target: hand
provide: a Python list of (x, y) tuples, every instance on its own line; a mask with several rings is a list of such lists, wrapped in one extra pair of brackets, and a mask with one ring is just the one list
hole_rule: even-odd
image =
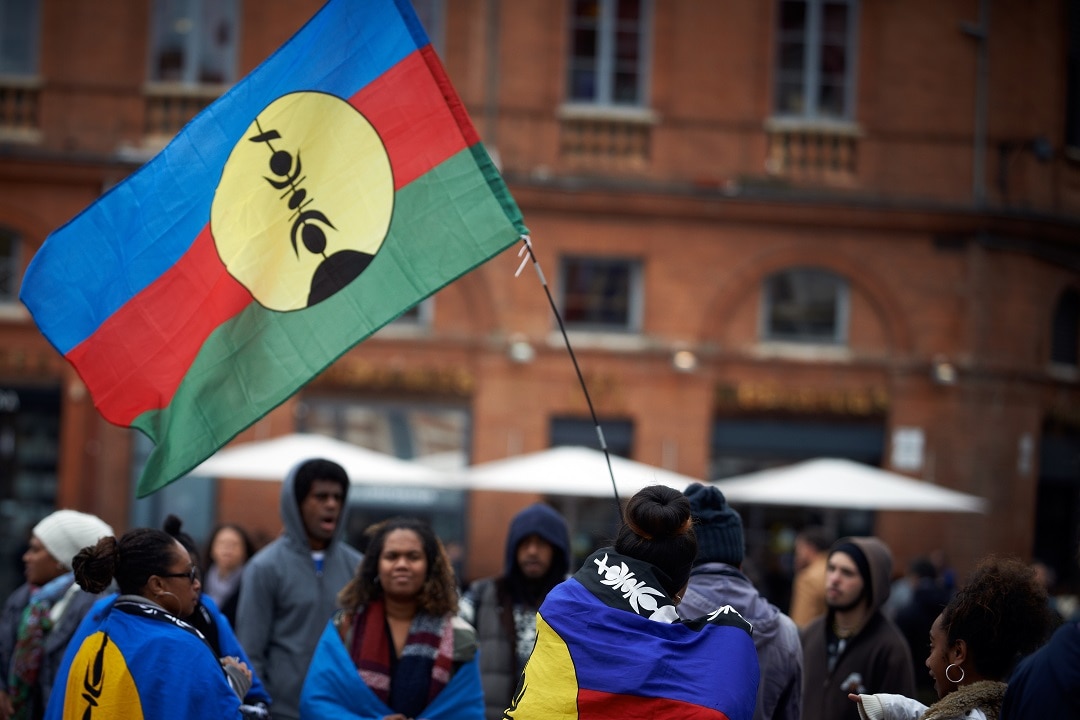
[(385, 716), (382, 720), (411, 720), (404, 715), (399, 713), (394, 713), (396, 714)]
[(852, 693), (848, 693), (849, 700), (855, 702), (861, 709), (863, 705), (861, 695)]
[(238, 657), (231, 656), (221, 657), (220, 661), (223, 666), (231, 666), (239, 668), (249, 681), (251, 679), (252, 675), (251, 671), (246, 664), (240, 661)]
[(10, 696), (4, 691), (0, 691), (0, 720), (8, 720), (13, 715), (14, 711)]

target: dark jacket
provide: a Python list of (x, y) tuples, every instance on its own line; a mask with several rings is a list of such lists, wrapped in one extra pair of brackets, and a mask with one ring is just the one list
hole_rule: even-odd
[(892, 564), (890, 551), (881, 541), (871, 537), (841, 539), (838, 543), (853, 543), (862, 550), (867, 560), (870, 577), (870, 609), (863, 624), (848, 641), (832, 672), (828, 670), (827, 631), (833, 623), (834, 610), (830, 609), (802, 630), (804, 680), (802, 714), (803, 720), (859, 720), (857, 706), (847, 698), (848, 691), (863, 694), (890, 693), (913, 697), (916, 691), (911, 654), (906, 641), (896, 626), (881, 613), (880, 608), (889, 595)]
[(285, 532), (253, 556), (244, 568), (237, 614), (236, 634), (273, 701), (272, 712), (275, 720), (298, 720), (301, 688), (319, 638), (337, 607), (336, 595), (353, 576), (362, 558), (359, 552), (342, 541), (345, 519), (343, 510), (334, 536), (325, 552), (324, 568), (321, 574), (316, 572), (302, 518), (294, 493), (295, 466), (282, 484), (279, 506)]
[[(44, 655), (37, 682), (39, 693), (34, 701), (33, 716), (40, 716), (43, 712), (66, 648), (81, 621), (99, 597), (75, 587), (66, 607), (54, 626), (46, 635), (44, 641)], [(0, 616), (0, 670), (2, 674), (0, 681), (0, 690), (10, 692), (8, 685), (14, 657), (14, 650), (19, 624), (30, 597), (31, 589), (30, 584), (23, 584), (10, 595)]]
[(1010, 677), (1002, 708), (1001, 720), (1041, 720), (1045, 718), (1080, 718), (1080, 623), (1073, 621), (1063, 625), (1056, 631), (1047, 644), (1021, 662)]
[(760, 665), (760, 681), (754, 715), (754, 720), (799, 720), (801, 713), (802, 677), (803, 673), (801, 648), (798, 629), (793, 620), (761, 596), (749, 579), (735, 567), (720, 562), (708, 562), (694, 567), (690, 578), (689, 585), (677, 609), (682, 618), (691, 619), (705, 615), (724, 605), (730, 605), (753, 626), (753, 638)]
[[(481, 680), (485, 697), (486, 717), (490, 720), (500, 720), (509, 705), (521, 671), (518, 660), (519, 637), (515, 614), (529, 636), (526, 652), (531, 649), (535, 633), (535, 613), (549, 590), (564, 579), (569, 569), (569, 537), (565, 520), (554, 510), (544, 504), (536, 504), (521, 511), (511, 523), (506, 544), (504, 573), (496, 578), (488, 578), (474, 582), (462, 600), (460, 615), (476, 628), (480, 652)], [(531, 597), (526, 593), (524, 581), (516, 562), (517, 549), (522, 540), (535, 533), (553, 546), (554, 552), (548, 577), (538, 586), (531, 588), (536, 594)]]

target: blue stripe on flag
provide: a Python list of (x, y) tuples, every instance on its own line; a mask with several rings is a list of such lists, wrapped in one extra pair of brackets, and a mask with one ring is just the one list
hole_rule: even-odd
[(296, 35), (244, 79), (190, 122), (159, 155), (51, 235), (26, 270), (21, 297), (45, 336), (64, 355), (92, 334), (105, 320), (175, 264), (208, 222), (214, 191), (231, 150), (258, 112), (279, 96), (299, 90), (321, 90), (347, 99), (428, 41), (407, 1), (402, 9), (392, 0), (331, 0)]

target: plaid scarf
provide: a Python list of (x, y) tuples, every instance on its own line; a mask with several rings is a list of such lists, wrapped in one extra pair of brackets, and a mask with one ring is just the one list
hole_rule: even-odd
[(409, 717), (415, 717), (434, 699), (450, 680), (453, 660), (453, 630), (450, 618), (417, 613), (411, 624), (404, 648), (394, 667), (392, 663), (393, 649), (386, 621), (384, 604), (382, 598), (372, 601), (355, 613), (352, 623), (353, 633), (349, 652), (364, 683), (384, 702), (392, 709)]
[(51, 609), (73, 584), (73, 574), (69, 572), (54, 579), (32, 592), (28, 603), (22, 614), (18, 628), (9, 683), (12, 704), (14, 709), (13, 720), (30, 719), (44, 652), (44, 638), (54, 625), (49, 615)]

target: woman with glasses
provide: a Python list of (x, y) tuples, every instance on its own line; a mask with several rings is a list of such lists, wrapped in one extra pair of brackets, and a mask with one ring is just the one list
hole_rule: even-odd
[(246, 666), (232, 658), (218, 659), (202, 634), (180, 618), (190, 616), (198, 603), (200, 586), (197, 567), (186, 549), (174, 538), (160, 530), (141, 528), (126, 532), (119, 540), (111, 536), (102, 538), (96, 545), (84, 548), (73, 559), (74, 580), (87, 592), (102, 592), (115, 580), (121, 593), (107, 608), (99, 626), (78, 645), (70, 645), (49, 702), (47, 717), (91, 717), (95, 720), (120, 719), (241, 718), (240, 699), (250, 687), (251, 675)]

